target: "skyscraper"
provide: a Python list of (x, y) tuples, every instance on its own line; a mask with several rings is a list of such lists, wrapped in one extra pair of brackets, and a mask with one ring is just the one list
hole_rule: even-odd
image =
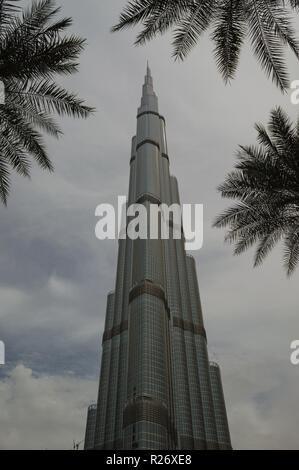
[[(186, 254), (184, 235), (179, 239), (174, 239), (174, 222), (170, 220), (170, 237), (166, 240), (160, 236), (156, 239), (120, 239), (115, 290), (108, 295), (105, 327), (102, 346), (102, 358), (95, 430), (90, 428), (91, 419), (88, 420), (88, 435), (94, 435), (94, 443), (87, 442), (84, 448), (107, 449), (185, 449), (231, 449), (231, 444), (219, 367), (209, 361), (194, 258)], [(170, 176), (164, 117), (159, 114), (157, 97), (153, 88), (153, 80), (148, 66), (137, 118), (137, 132), (132, 142), (128, 204), (143, 204), (149, 210), (150, 205), (180, 204), (177, 178)]]

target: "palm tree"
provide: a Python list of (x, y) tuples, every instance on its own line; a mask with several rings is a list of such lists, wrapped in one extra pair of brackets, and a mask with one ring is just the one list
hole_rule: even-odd
[(269, 133), (262, 125), (256, 124), (259, 146), (240, 146), (239, 161), (236, 165), (236, 170), (229, 174), (219, 189), (223, 197), (237, 199), (237, 203), (228, 209), (217, 218), (214, 225), (219, 228), (229, 226), (229, 230), (226, 236), (226, 240), (235, 244), (235, 254), (240, 254), (253, 245), (257, 243), (257, 248), (254, 261), (255, 266), (259, 265), (278, 241), (283, 240), (284, 244), (284, 261), (288, 276), (294, 271), (299, 259), (299, 119), (297, 124), (293, 126), (287, 115), (278, 107), (272, 111), (268, 127)]
[(212, 28), (211, 38), (215, 45), (214, 53), (218, 68), (226, 83), (234, 78), (237, 68), (241, 49), (246, 37), (250, 40), (255, 55), (268, 76), (270, 76), (283, 92), (289, 87), (287, 71), (283, 55), (284, 46), (289, 46), (299, 59), (299, 46), (292, 23), (291, 12), (299, 12), (299, 0), (156, 0), (131, 0), (123, 10), (118, 24), (111, 29), (117, 31), (140, 23), (143, 27), (136, 40), (136, 44), (143, 44), (157, 35), (165, 33), (168, 29), (173, 29), (174, 35), (174, 57), (183, 60), (199, 40), (200, 36), (208, 29)]
[(45, 0), (34, 2), (30, 8), (21, 12), (20, 8), (16, 5), (19, 0), (0, 0), (0, 81), (5, 91), (5, 101), (0, 104), (0, 198), (6, 206), (10, 187), (10, 173), (11, 167), (19, 173), (25, 176), (30, 176), (30, 156), (34, 158), (43, 169), (53, 171), (53, 166), (47, 154), (41, 130), (55, 137), (59, 137), (61, 130), (53, 119), (52, 114), (56, 113), (61, 116), (66, 115), (75, 117), (86, 118), (93, 110), (89, 107), (84, 105), (82, 100), (54, 82), (55, 75), (68, 75), (76, 72), (78, 68), (77, 60), (84, 47), (85, 41), (73, 35), (63, 37), (62, 32), (70, 26), (72, 22), (71, 18), (53, 19), (59, 12), (61, 8), (56, 8), (53, 0)]

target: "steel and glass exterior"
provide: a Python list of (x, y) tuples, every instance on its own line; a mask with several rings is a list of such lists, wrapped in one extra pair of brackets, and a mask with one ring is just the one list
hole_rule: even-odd
[[(105, 326), (102, 345), (102, 359), (93, 449), (162, 449), (231, 449), (231, 444), (219, 368), (209, 363), (206, 335), (204, 326), (194, 258), (186, 254), (184, 234), (180, 240), (173, 237), (174, 224), (170, 224), (170, 237), (166, 240), (159, 235), (158, 239), (120, 239), (115, 290), (108, 295)], [(180, 203), (177, 179), (170, 175), (164, 118), (159, 113), (158, 102), (149, 68), (147, 68), (141, 103), (137, 116), (137, 132), (132, 142), (128, 204), (139, 203), (145, 206)]]
[(87, 418), (85, 437), (84, 445), (84, 449), (87, 450), (92, 450), (94, 446), (95, 429), (96, 425), (97, 411), (97, 404), (93, 404), (88, 407)]

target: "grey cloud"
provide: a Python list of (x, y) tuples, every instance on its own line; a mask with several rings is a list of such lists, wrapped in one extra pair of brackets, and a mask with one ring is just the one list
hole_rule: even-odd
[[(216, 70), (208, 37), (204, 39), (183, 64), (172, 62), (169, 34), (143, 47), (131, 47), (137, 30), (111, 35), (109, 30), (126, 0), (97, 1), (64, 0), (63, 13), (74, 17), (73, 31), (87, 37), (88, 46), (82, 57), (80, 73), (74, 77), (60, 80), (97, 108), (96, 116), (86, 121), (63, 120), (62, 125), (65, 134), (60, 141), (46, 140), (56, 172), (51, 176), (34, 167), (31, 182), (15, 176), (8, 209), (0, 207), (1, 227), (0, 254), (0, 339), (6, 340), (8, 365), (1, 368), (0, 421), (0, 448), (68, 448), (73, 438), (84, 433), (85, 405), (96, 398), (100, 350), (100, 336), (103, 331), (107, 292), (114, 288), (117, 242), (99, 242), (94, 235), (96, 205), (105, 202), (115, 202), (116, 196), (126, 194), (129, 180), (130, 141), (135, 132), (136, 116), (147, 57), (150, 62), (162, 114), (166, 117), (171, 171), (178, 177), (182, 203), (204, 203), (204, 247), (196, 256), (204, 314), (210, 349), (221, 364), (234, 448), (298, 448), (296, 438), (298, 369), (289, 363), (289, 344), (298, 334), (298, 271), (290, 281), (286, 279), (281, 266), (281, 254), (278, 249), (260, 269), (252, 270), (252, 253), (233, 258), (231, 247), (223, 244), (224, 231), (211, 229), (212, 220), (229, 202), (221, 200), (216, 188), (233, 165), (238, 144), (255, 143), (254, 121), (266, 122), (270, 109), (280, 103), (295, 120), (299, 110), (268, 81), (246, 48), (243, 54), (237, 79), (226, 88)], [(297, 61), (290, 56), (291, 79), (298, 78)], [(26, 428), (26, 439), (22, 443), (20, 436)], [(22, 410), (19, 423), (15, 410)], [(32, 390), (32, 401), (25, 390)], [(45, 393), (45, 384), (49, 384), (49, 393)]]
[(10, 375), (0, 382), (0, 404), (2, 412), (0, 418), (0, 446), (1, 450), (22, 449), (44, 450), (49, 449), (72, 449), (73, 439), (77, 442), (84, 438), (84, 427), (83, 423), (86, 416), (86, 407), (89, 403), (83, 398), (92, 395), (92, 391), (95, 386), (95, 382), (91, 380), (83, 380), (70, 374), (63, 376), (46, 374), (38, 375), (33, 373), (31, 369), (19, 365), (10, 371)]

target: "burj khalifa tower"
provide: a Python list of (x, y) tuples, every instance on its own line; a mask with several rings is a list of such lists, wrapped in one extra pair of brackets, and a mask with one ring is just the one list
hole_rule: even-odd
[[(108, 294), (105, 327), (102, 342), (102, 357), (97, 405), (92, 405), (88, 411), (85, 441), (85, 449), (164, 450), (173, 449), (192, 450), (219, 449), (226, 450), (232, 449), (219, 365), (209, 359), (194, 257), (186, 254), (184, 232), (179, 240), (173, 236), (174, 227), (170, 220), (170, 238), (144, 239), (133, 240), (128, 237), (119, 240), (117, 271), (114, 291)], [(165, 121), (158, 108), (158, 100), (153, 87), (153, 81), (149, 67), (147, 67), (141, 102), (137, 115), (137, 131), (132, 140), (128, 205), (143, 204), (149, 211), (150, 205), (180, 204), (177, 179), (170, 175), (170, 159), (167, 148)]]

